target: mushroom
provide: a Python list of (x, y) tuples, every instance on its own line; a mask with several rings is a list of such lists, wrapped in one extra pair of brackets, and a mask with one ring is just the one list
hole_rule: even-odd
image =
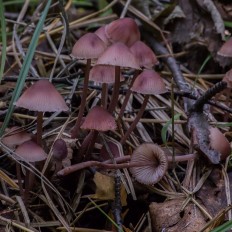
[(30, 140), (23, 143), (16, 148), (15, 152), (18, 156), (15, 157), (17, 160), (24, 161), (32, 163), (45, 160), (47, 157), (47, 155), (41, 147), (31, 140)]
[(62, 139), (58, 139), (54, 142), (53, 146), (52, 151), (53, 158), (55, 162), (55, 173), (57, 173), (61, 168), (62, 170), (62, 160), (63, 160), (67, 157), (68, 153), (67, 145), (66, 144), (64, 140)]
[(140, 40), (140, 32), (138, 27), (136, 23), (133, 19), (129, 18), (121, 18), (116, 20), (105, 26), (105, 33), (107, 38), (113, 43), (117, 42), (121, 42), (127, 45), (128, 46), (130, 46), (137, 41)]
[(81, 129), (90, 130), (95, 130), (103, 132), (110, 130), (114, 130), (116, 129), (116, 125), (114, 117), (108, 112), (106, 110), (99, 106), (94, 106), (89, 112), (86, 117), (82, 125), (81, 124)]
[(109, 46), (110, 44), (110, 42), (106, 35), (105, 30), (106, 25), (104, 25), (102, 26), (95, 31), (94, 33), (104, 42), (106, 46)]
[(7, 131), (7, 132), (2, 139), (2, 142), (7, 146), (12, 149), (21, 144), (27, 141), (32, 139), (32, 135), (20, 129), (22, 128), (16, 126), (11, 128)]
[[(102, 98), (101, 96), (102, 106), (105, 108), (107, 108), (107, 100), (108, 88), (108, 84), (113, 84), (115, 81), (115, 68), (114, 66), (104, 65), (96, 65), (90, 70), (89, 79), (90, 80), (97, 82), (102, 84)], [(124, 79), (124, 78), (121, 74), (120, 76), (120, 81), (123, 81)]]
[[(150, 143), (146, 143), (137, 147), (133, 153), (131, 157), (131, 163), (140, 163), (141, 165), (142, 166), (133, 167), (130, 168), (130, 171), (137, 181), (143, 184), (145, 184), (149, 185), (157, 183), (165, 174), (168, 168), (168, 161), (167, 157), (164, 152), (158, 145)], [(143, 166), (144, 162), (147, 166)]]
[(217, 53), (219, 55), (225, 57), (232, 57), (232, 37), (228, 39), (221, 47)]
[(165, 84), (159, 74), (152, 70), (144, 70), (135, 80), (132, 87), (131, 86), (131, 91), (133, 91), (139, 93), (144, 94), (144, 100), (142, 104), (138, 113), (133, 122), (123, 137), (122, 137), (120, 142), (123, 144), (127, 139), (132, 131), (133, 131), (142, 115), (143, 114), (149, 99), (149, 95), (154, 95), (164, 93), (166, 92)]
[[(167, 169), (169, 161), (171, 164), (173, 161), (173, 157), (167, 156), (163, 150), (156, 144), (150, 143), (144, 143), (137, 147), (133, 153), (132, 156), (128, 155), (120, 157), (117, 157), (113, 160), (117, 163), (112, 165), (112, 159), (101, 162), (97, 161), (87, 161), (70, 166), (63, 169), (58, 172), (57, 175), (63, 176), (88, 167), (96, 166), (100, 168), (109, 169), (116, 169), (129, 168), (132, 173), (139, 182), (143, 178), (149, 179), (147, 182), (150, 184), (158, 182), (158, 180), (162, 178), (162, 172), (164, 176)], [(185, 155), (174, 156), (174, 162), (184, 162), (196, 158), (196, 154), (189, 154)], [(158, 178), (150, 180), (149, 177), (145, 175), (150, 175)], [(141, 170), (142, 175), (139, 176), (137, 167)], [(140, 182), (146, 184), (146, 182), (146, 181)], [(158, 173), (156, 172), (158, 166)], [(129, 162), (127, 163), (121, 163), (123, 162)]]
[[(140, 41), (136, 41), (130, 48), (130, 50), (135, 57), (138, 61), (141, 68), (145, 68), (150, 69), (156, 64), (158, 63), (158, 61), (154, 53), (144, 42)], [(122, 118), (123, 115), (127, 104), (129, 99), (132, 92), (130, 88), (132, 87), (134, 82), (136, 78), (140, 73), (141, 72), (140, 70), (136, 70), (130, 83), (129, 88), (129, 89), (126, 94), (124, 100), (118, 117), (121, 118)]]
[(141, 68), (142, 67), (143, 67), (147, 69), (150, 69), (155, 65), (159, 63), (156, 56), (153, 51), (152, 51), (150, 47), (147, 46), (144, 42), (140, 41), (136, 41), (130, 48), (130, 50), (134, 55), (138, 61)]
[(106, 48), (105, 44), (96, 34), (92, 33), (87, 33), (78, 40), (75, 44), (72, 50), (72, 56), (76, 58), (77, 59), (87, 59), (86, 64), (84, 81), (82, 94), (81, 99), (81, 103), (78, 114), (76, 123), (75, 124), (71, 131), (71, 135), (72, 139), (77, 137), (84, 111), (86, 102), (88, 86), (90, 68), (91, 66), (91, 59), (93, 59), (97, 58), (103, 53)]
[(135, 69), (140, 69), (138, 62), (134, 56), (130, 51), (128, 47), (125, 44), (118, 42), (112, 45), (106, 49), (106, 51), (99, 57), (97, 61), (97, 65), (110, 65), (115, 66), (115, 84), (112, 96), (112, 99), (108, 109), (111, 114), (114, 110), (117, 104), (119, 92), (120, 82), (120, 67), (127, 67)]
[[(33, 166), (35, 162), (37, 162), (45, 160), (47, 157), (47, 155), (41, 147), (31, 140), (30, 140), (28, 141), (27, 141), (18, 146), (15, 151), (16, 155), (15, 154), (15, 159), (25, 162), (30, 162)], [(32, 188), (33, 184), (34, 177), (33, 173), (30, 172), (29, 169), (26, 169), (25, 182), (25, 190), (24, 194), (22, 192), (21, 174), (20, 167), (19, 165), (16, 166), (17, 170), (17, 174), (19, 181), (20, 179), (19, 183), (21, 194), (22, 194), (24, 195), (24, 200), (26, 204), (27, 202), (29, 191)]]
[(68, 111), (69, 109), (65, 102), (63, 98), (53, 85), (47, 80), (39, 80), (24, 92), (19, 99), (15, 103), (16, 106), (24, 108), (33, 111), (37, 111), (37, 144), (41, 146), (42, 140), (42, 128), (43, 116), (43, 112), (55, 112)]
[(231, 153), (231, 149), (229, 141), (227, 139), (218, 128), (214, 127), (210, 127), (209, 130), (210, 147), (217, 151), (221, 154), (220, 158), (222, 161), (226, 159), (230, 154)]
[(99, 106), (94, 106), (89, 112), (86, 117), (82, 125), (81, 124), (81, 129), (90, 130), (91, 130), (84, 140), (79, 151), (79, 155), (83, 155), (87, 148), (88, 146), (88, 150), (87, 155), (91, 153), (92, 152), (90, 152), (94, 145), (99, 131), (103, 132), (116, 129), (116, 125), (114, 117), (107, 111), (103, 108)]

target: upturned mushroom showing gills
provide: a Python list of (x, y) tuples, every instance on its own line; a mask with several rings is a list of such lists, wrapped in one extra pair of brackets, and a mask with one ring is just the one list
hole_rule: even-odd
[[(146, 143), (137, 147), (133, 153), (131, 159), (131, 163), (141, 163), (141, 166), (133, 167), (130, 168), (130, 171), (136, 180), (141, 183), (149, 185), (157, 183), (165, 174), (168, 168), (168, 160), (166, 155), (164, 152), (158, 145), (150, 143)], [(142, 165), (142, 164), (146, 164), (147, 165)]]
[(41, 146), (42, 140), (42, 128), (43, 116), (43, 112), (55, 112), (68, 111), (69, 109), (65, 102), (63, 98), (53, 85), (52, 83), (51, 83), (47, 80), (39, 80), (24, 92), (19, 99), (15, 103), (16, 106), (21, 107), (27, 109), (31, 111), (37, 111), (37, 144)]

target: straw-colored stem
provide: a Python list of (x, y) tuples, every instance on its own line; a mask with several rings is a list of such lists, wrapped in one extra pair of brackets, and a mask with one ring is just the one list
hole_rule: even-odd
[(127, 139), (130, 135), (131, 133), (135, 128), (137, 124), (142, 116), (144, 112), (149, 99), (149, 95), (145, 95), (144, 100), (139, 111), (134, 120), (124, 135), (121, 139), (120, 143), (123, 144), (124, 144)]
[(87, 59), (87, 61), (86, 65), (84, 81), (83, 86), (83, 90), (82, 94), (81, 103), (79, 110), (78, 117), (77, 115), (77, 120), (74, 126), (71, 131), (71, 136), (72, 138), (76, 138), (78, 134), (80, 127), (82, 119), (84, 112), (87, 97), (88, 87), (89, 79), (89, 75), (91, 64), (91, 59)]
[(111, 113), (114, 111), (118, 101), (119, 92), (120, 84), (120, 66), (115, 66), (115, 82), (113, 91), (112, 96), (112, 97), (109, 107), (108, 111)]

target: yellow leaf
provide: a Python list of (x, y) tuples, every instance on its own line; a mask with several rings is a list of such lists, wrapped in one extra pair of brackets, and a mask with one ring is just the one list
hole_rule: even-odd
[(96, 172), (94, 176), (94, 181), (96, 185), (96, 191), (94, 195), (91, 195), (91, 198), (102, 200), (113, 200), (114, 198), (114, 178), (106, 175), (104, 175), (98, 172)]

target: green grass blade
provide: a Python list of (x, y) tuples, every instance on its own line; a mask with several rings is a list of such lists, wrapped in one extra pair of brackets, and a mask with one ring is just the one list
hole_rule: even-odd
[(6, 45), (7, 47), (6, 37), (7, 33), (6, 32), (6, 24), (4, 14), (4, 7), (3, 2), (4, 1), (0, 0), (0, 17), (1, 33), (1, 37), (2, 47), (1, 56), (0, 73), (0, 84), (1, 82), (3, 77), (5, 64), (6, 60)]
[(230, 21), (224, 21), (224, 25), (227, 27), (232, 28), (232, 22)]
[[(167, 144), (167, 134), (168, 128), (172, 123), (172, 119), (170, 119), (163, 127), (161, 131), (161, 136), (162, 140), (165, 145)], [(182, 114), (178, 114), (174, 115), (174, 120), (179, 120), (181, 115)]]
[(229, 221), (220, 226), (211, 231), (212, 232), (224, 232), (229, 231), (232, 227), (232, 221)]
[(38, 41), (39, 37), (40, 34), (43, 28), (44, 23), (52, 1), (48, 0), (45, 8), (36, 27), (29, 46), (28, 51), (26, 55), (21, 69), (19, 75), (14, 92), (13, 93), (5, 119), (2, 126), (0, 130), (0, 137), (2, 136), (9, 122), (11, 117), (14, 110), (14, 103), (18, 98), (20, 95), (22, 90), (30, 67)]

